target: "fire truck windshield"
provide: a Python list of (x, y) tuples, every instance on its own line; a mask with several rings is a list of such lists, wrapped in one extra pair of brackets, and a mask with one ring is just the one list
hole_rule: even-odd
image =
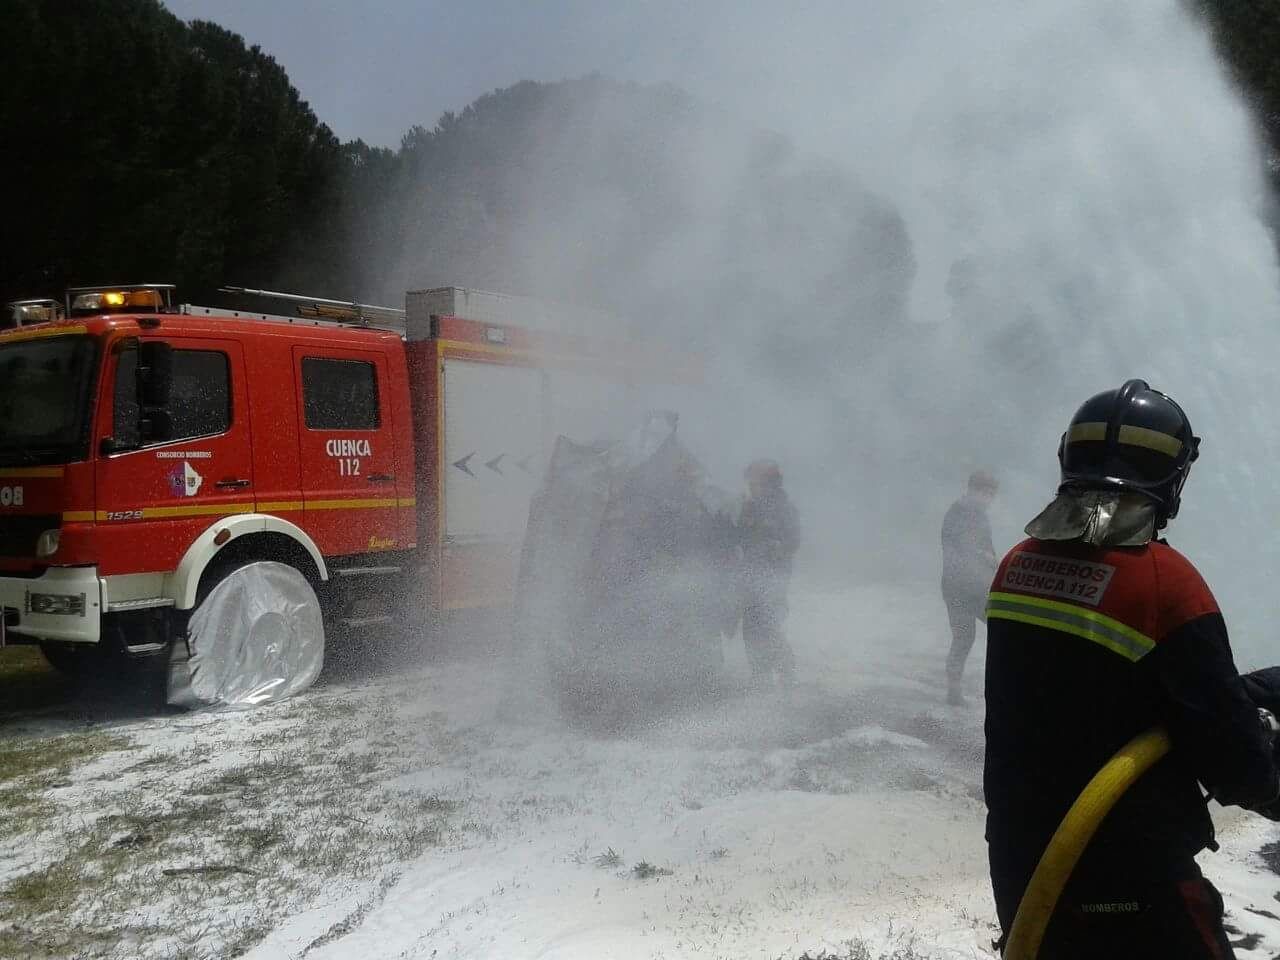
[(97, 343), (88, 336), (72, 335), (45, 339), (23, 340), (0, 344), (0, 466), (62, 463), (85, 459), (88, 453), (91, 399), (96, 378)]

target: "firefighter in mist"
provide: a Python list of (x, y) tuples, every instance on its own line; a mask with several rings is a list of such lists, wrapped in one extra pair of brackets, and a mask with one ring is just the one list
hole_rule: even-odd
[(949, 704), (963, 705), (962, 678), (965, 664), (975, 640), (976, 621), (983, 618), (987, 593), (996, 564), (987, 509), (997, 493), (997, 481), (989, 472), (977, 471), (969, 477), (967, 493), (952, 505), (945, 514), (941, 532), (943, 563), (941, 588), (948, 615), (952, 639), (946, 666)]
[(1074, 416), (1060, 442), (1061, 482), (1056, 499), (1026, 527), (1030, 538), (1013, 548), (998, 566), (987, 607), (985, 799), (991, 877), (1000, 923), (1006, 937), (1033, 871), (1056, 828), (1080, 792), (1121, 746), (1146, 729), (1164, 725), (1173, 750), (1134, 784), (1104, 821), (1069, 881), (1049, 925), (1039, 958), (1231, 958), (1220, 896), (1196, 866), (1196, 854), (1216, 847), (1203, 785), (1216, 800), (1280, 818), (1280, 786), (1269, 736), (1234, 664), (1225, 624), (1213, 595), (1192, 564), (1157, 535), (1178, 512), (1180, 495), (1200, 443), (1183, 411), (1172, 399), (1136, 379), (1090, 398)]
[(787, 595), (793, 560), (800, 541), (797, 513), (783, 487), (783, 478), (779, 465), (771, 460), (756, 460), (744, 471), (748, 490), (738, 521), (738, 538), (741, 546), (744, 599), (742, 626), (744, 643), (755, 686), (764, 686), (776, 680), (786, 688), (794, 682), (795, 666), (794, 655), (785, 637), (784, 628), (788, 608)]

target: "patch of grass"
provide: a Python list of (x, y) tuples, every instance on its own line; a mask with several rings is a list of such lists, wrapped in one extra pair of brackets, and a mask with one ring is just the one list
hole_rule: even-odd
[(1259, 851), (1259, 856), (1270, 870), (1274, 873), (1280, 874), (1280, 841), (1273, 841), (1262, 846)]
[(127, 748), (132, 742), (125, 738), (101, 733), (23, 739), (0, 744), (0, 783), (38, 778), (46, 785), (64, 777), (75, 766), (104, 753)]
[(49, 789), (62, 783), (75, 767), (108, 752), (127, 748), (131, 742), (123, 737), (97, 733), (36, 738), (24, 738), (0, 744), (0, 837), (17, 836), (34, 831), (56, 813), (56, 806), (47, 793)]
[(594, 857), (592, 862), (599, 868), (615, 868), (621, 865), (623, 861), (622, 856), (610, 846), (607, 850)]
[(66, 701), (74, 692), (73, 685), (51, 667), (35, 646), (8, 646), (0, 650), (0, 712), (24, 712)]
[(457, 810), (460, 805), (457, 801), (444, 800), (434, 793), (429, 795), (415, 794), (417, 798), (414, 805), (420, 813), (431, 815), (447, 815)]
[(35, 917), (66, 909), (73, 901), (82, 879), (83, 865), (68, 859), (63, 859), (43, 868), (21, 876), (11, 883), (4, 893), (5, 898), (14, 903), (27, 917)]
[(100, 777), (98, 779), (107, 780), (115, 779), (124, 774), (170, 766), (179, 760), (176, 754), (161, 752), (148, 757), (136, 763)]
[(257, 857), (263, 854), (272, 847), (281, 843), (284, 838), (283, 832), (277, 828), (252, 825), (236, 827), (229, 831), (227, 836), (228, 844), (245, 852), (251, 857)]
[(19, 645), (0, 648), (0, 683), (9, 682), (15, 678), (21, 681), (28, 681), (39, 674), (55, 673), (36, 646)]
[(42, 796), (42, 791), (20, 784), (15, 786), (0, 788), (0, 836), (19, 835), (37, 828), (39, 821), (46, 819), (56, 812), (56, 807)]
[[(824, 949), (818, 953), (806, 952), (793, 960), (928, 960), (927, 956), (916, 951), (914, 944), (909, 943), (902, 946), (894, 947), (891, 953), (875, 952), (861, 939), (846, 941), (840, 952), (831, 952)], [(778, 960), (787, 960), (781, 956)]]
[(642, 860), (633, 867), (631, 873), (636, 879), (645, 880), (673, 875), (673, 869), (659, 867)]
[(362, 707), (359, 702), (342, 698), (313, 696), (303, 700), (298, 700), (291, 704), (286, 714), (289, 718), (299, 718), (310, 721), (326, 722), (354, 718), (362, 712)]
[(388, 893), (398, 879), (398, 875), (392, 875), (383, 878), (373, 896), (357, 905), (356, 909), (341, 920), (334, 924), (323, 934), (307, 945), (299, 956), (304, 957), (313, 950), (338, 940), (359, 928), (369, 913), (384, 901)]
[(245, 921), (233, 922), (225, 941), (224, 955), (231, 958), (239, 957), (247, 953), (270, 933), (273, 925), (261, 918), (254, 918)]
[(369, 753), (359, 754), (349, 755), (339, 760), (335, 766), (340, 776), (350, 783), (358, 783), (368, 778), (380, 769), (381, 759), (377, 754)]
[(302, 772), (302, 765), (279, 756), (272, 759), (262, 759), (226, 769), (216, 776), (192, 787), (190, 793), (199, 796), (217, 796), (228, 793), (244, 792), (273, 784), (297, 782)]
[[(352, 735), (350, 717), (313, 709), (304, 712), (307, 722), (260, 728), (248, 760), (224, 767), (211, 749), (207, 767), (192, 762), (193, 749), (122, 758), (112, 791), (93, 780), (84, 781), (92, 796), (77, 796), (74, 809), (47, 787), (104, 751), (129, 746), (129, 740), (97, 734), (57, 737), (0, 744), (0, 834), (34, 835), (51, 824), (64, 824), (62, 846), (45, 848), (38, 866), (0, 887), (0, 959), (164, 957), (173, 960), (236, 956), (248, 951), (300, 903), (325, 893), (335, 881), (377, 884), (397, 863), (417, 857), (463, 830), (455, 816), (462, 804), (434, 793), (380, 786), (407, 766), (404, 743), (385, 739), (385, 717), (377, 741)], [(144, 930), (129, 918), (164, 889), (199, 906), (160, 918)], [(357, 912), (333, 930), (335, 940), (360, 924), (364, 915)], [(223, 910), (225, 903), (253, 904), (253, 910)], [(182, 774), (171, 790), (167, 785), (170, 770)], [(120, 791), (120, 774), (130, 775)]]

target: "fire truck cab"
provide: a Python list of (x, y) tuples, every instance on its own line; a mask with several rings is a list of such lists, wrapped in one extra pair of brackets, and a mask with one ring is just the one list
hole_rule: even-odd
[(165, 290), (145, 289), (71, 292), (67, 320), (0, 333), (0, 601), (8, 641), (37, 640), (57, 659), (73, 655), (72, 645), (110, 643), (136, 653), (157, 652), (180, 628), (174, 616), (194, 608), (203, 588), (235, 559), (272, 559), (294, 566), (319, 588), (337, 568), (403, 567), (405, 552), (416, 546), (412, 432), (403, 342), (396, 331), (320, 323), (194, 315), (171, 311)]

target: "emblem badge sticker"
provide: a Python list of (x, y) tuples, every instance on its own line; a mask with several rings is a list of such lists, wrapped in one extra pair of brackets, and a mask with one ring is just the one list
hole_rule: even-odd
[(189, 463), (184, 461), (180, 466), (176, 466), (168, 475), (171, 491), (174, 496), (189, 497), (196, 496), (202, 485), (204, 478)]

